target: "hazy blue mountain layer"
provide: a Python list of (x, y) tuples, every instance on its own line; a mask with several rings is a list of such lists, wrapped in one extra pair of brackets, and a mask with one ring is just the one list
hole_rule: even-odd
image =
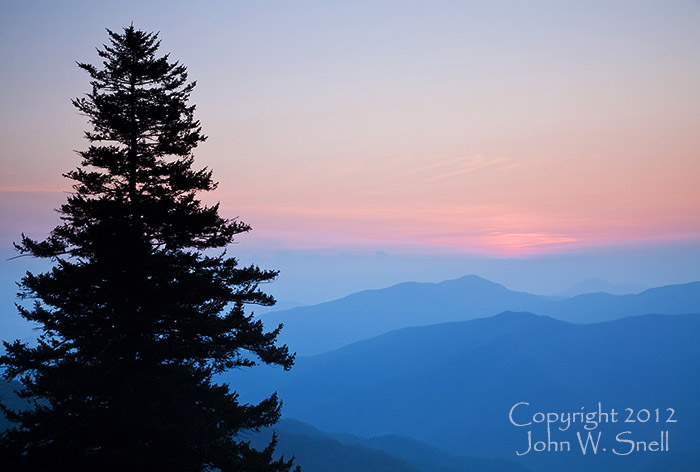
[(339, 348), (345, 345), (405, 327), (428, 325), (451, 321), (464, 321), (480, 317), (490, 316), (506, 311), (527, 311), (579, 323), (606, 321), (624, 317), (651, 313), (668, 314), (700, 313), (700, 282), (656, 288), (632, 295), (589, 294), (560, 299), (512, 291), (502, 285), (471, 275), (438, 283), (404, 283), (384, 289), (359, 292), (335, 301), (265, 314), (262, 318), (268, 328), (283, 322), (284, 328), (279, 339), (301, 355), (313, 355)]
[[(395, 434), (416, 438), (460, 456), (498, 457), (517, 461), (539, 470), (634, 470), (652, 467), (681, 471), (684, 464), (699, 467), (700, 428), (700, 315), (647, 315), (594, 324), (579, 325), (532, 314), (511, 312), (488, 318), (398, 330), (318, 356), (300, 358), (292, 372), (258, 371), (246, 376), (231, 374), (246, 398), (257, 398), (276, 389), (284, 400), (284, 414), (327, 430), (367, 436)], [(579, 423), (551, 436), (558, 441), (569, 441), (574, 452), (515, 455), (528, 449), (527, 431), (532, 431), (533, 442), (547, 437), (542, 423), (520, 428), (509, 423), (509, 410), (520, 401), (529, 403), (515, 409), (521, 423), (538, 412), (590, 412), (617, 410), (617, 422), (599, 425), (592, 433), (601, 432), (607, 453), (582, 455), (575, 434), (589, 432)], [(669, 452), (639, 452), (615, 457), (609, 452), (616, 444), (618, 452), (625, 452), (628, 443), (615, 441), (615, 435), (630, 431), (622, 440), (658, 441), (661, 431), (668, 431)], [(624, 422), (629, 414), (634, 422)]]
[(621, 295), (639, 293), (649, 288), (638, 284), (616, 284), (603, 280), (594, 278), (584, 280), (575, 284), (558, 295), (568, 297), (590, 293), (604, 292), (605, 293)]
[[(323, 432), (307, 424), (294, 420), (283, 420), (272, 428), (277, 432), (279, 442), (277, 452), (287, 457), (295, 456), (295, 462), (302, 467), (303, 472), (345, 471), (382, 472), (396, 471), (401, 472), (468, 472), (477, 470), (481, 472), (528, 472), (530, 468), (506, 460), (453, 456), (439, 449), (414, 439), (394, 435), (368, 438), (345, 434), (332, 434)], [(261, 448), (269, 442), (271, 430), (269, 429), (254, 437), (252, 442)]]

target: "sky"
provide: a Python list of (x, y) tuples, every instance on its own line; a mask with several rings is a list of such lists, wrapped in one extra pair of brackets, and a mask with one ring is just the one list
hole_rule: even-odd
[(220, 203), (224, 216), (240, 218), (254, 227), (231, 251), (242, 259), (282, 269), (277, 298), (309, 303), (407, 280), (436, 281), (474, 272), (514, 288), (554, 294), (590, 277), (641, 288), (700, 279), (700, 2), (687, 0), (535, 1), (203, 1), (0, 1), (0, 253), (7, 278), (23, 272), (22, 259), (10, 261), (11, 243), (23, 232), (40, 239), (58, 222), (55, 209), (71, 188), (62, 174), (79, 164), (74, 150), (85, 149), (82, 133), (88, 126), (69, 101), (89, 91), (88, 78), (75, 61), (98, 63), (95, 49), (107, 41), (106, 28), (118, 31), (132, 22), (139, 30), (160, 31), (161, 50), (186, 65), (197, 86), (191, 98), (208, 140), (195, 151), (196, 163), (213, 169), (220, 188), (204, 199)]

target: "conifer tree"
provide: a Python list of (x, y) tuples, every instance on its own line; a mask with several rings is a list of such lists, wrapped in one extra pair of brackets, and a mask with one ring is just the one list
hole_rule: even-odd
[(78, 63), (90, 75), (92, 91), (72, 103), (91, 123), (80, 166), (64, 175), (74, 182), (74, 191), (59, 210), (62, 222), (45, 240), (37, 241), (23, 235), (16, 247), (23, 254), (53, 260), (53, 268), (46, 273), (28, 274), (20, 281), (21, 296), (35, 301), (31, 308), (19, 307), (21, 316), (40, 325), (42, 331), (35, 345), (5, 341), (5, 378), (21, 380), (20, 396), (30, 402), (29, 410), (2, 410), (15, 425), (0, 436), (0, 463), (3, 470), (138, 471), (289, 471), (292, 462), (273, 459), (274, 442), (262, 452), (252, 448), (241, 433), (275, 423), (280, 415), (276, 394), (256, 405), (242, 404), (227, 384), (215, 384), (212, 376), (229, 369), (265, 363), (291, 368), (294, 359), (286, 347), (274, 344), (280, 327), (268, 333), (245, 309), (246, 304), (273, 305), (273, 298), (259, 290), (259, 284), (274, 279), (278, 272), (241, 266), (224, 252), (235, 236), (251, 229), (245, 223), (220, 217), (218, 205), (203, 206), (196, 194), (216, 189), (210, 169), (193, 169), (193, 149), (206, 139), (188, 101), (195, 83), (188, 81), (185, 66), (157, 54), (160, 43), (157, 34), (136, 30), (132, 25), (119, 34), (108, 30), (109, 43), (98, 49), (102, 67)]

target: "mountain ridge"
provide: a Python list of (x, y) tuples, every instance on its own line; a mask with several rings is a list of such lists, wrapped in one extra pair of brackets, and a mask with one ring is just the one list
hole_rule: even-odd
[(417, 440), (396, 435), (369, 438), (340, 433), (330, 433), (324, 432), (313, 426), (294, 419), (283, 419), (253, 439), (262, 448), (270, 439), (271, 431), (275, 431), (278, 436), (279, 442), (277, 453), (290, 457), (293, 453), (297, 458), (297, 462), (305, 472), (325, 472), (329, 470), (357, 470), (358, 461), (362, 463), (362, 470), (376, 470), (380, 472), (388, 472), (392, 467), (402, 471), (437, 472), (469, 472), (477, 469), (483, 472), (528, 472), (532, 469), (514, 462), (498, 459), (475, 457), (457, 457), (439, 449)]
[[(242, 389), (242, 398), (276, 390), (284, 400), (284, 417), (293, 417), (327, 431), (339, 431), (362, 436), (396, 434), (421, 440), (459, 456), (477, 455), (514, 459), (516, 450), (524, 446), (524, 432), (507, 423), (508, 409), (521, 400), (545, 411), (589, 411), (601, 404), (623, 411), (627, 408), (648, 409), (672, 407), (683, 421), (671, 426), (675, 454), (700, 449), (700, 412), (694, 392), (700, 391), (700, 314), (672, 315), (644, 315), (590, 324), (576, 324), (532, 313), (505, 312), (497, 316), (397, 330), (316, 356), (299, 358), (294, 370), (279, 376), (273, 375), (256, 391)], [(522, 458), (517, 461), (536, 470), (614, 471), (633, 470), (649, 465), (643, 455), (621, 461), (616, 458), (567, 462), (565, 457), (549, 456)], [(631, 427), (636, 436), (653, 435), (658, 425), (638, 424)], [(600, 426), (607, 436), (619, 432), (610, 426)], [(244, 385), (244, 379), (234, 379), (233, 385)]]
[(588, 323), (650, 313), (673, 314), (700, 312), (700, 282), (671, 285), (649, 289), (638, 294), (614, 295), (601, 293), (580, 295), (562, 299), (509, 290), (505, 286), (474, 275), (467, 276), (438, 283), (405, 282), (382, 289), (367, 290), (348, 295), (340, 299), (319, 304), (268, 313), (260, 318), (268, 327), (284, 324), (279, 340), (301, 355), (307, 356), (333, 350), (356, 341), (405, 327), (427, 325), (450, 321), (464, 321), (480, 317), (492, 316), (505, 311), (524, 311), (536, 313), (571, 322)]

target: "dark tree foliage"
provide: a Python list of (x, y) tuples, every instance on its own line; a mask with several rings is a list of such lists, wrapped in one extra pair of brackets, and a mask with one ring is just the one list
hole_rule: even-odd
[[(291, 367), (293, 360), (286, 347), (274, 345), (280, 327), (269, 333), (243, 309), (245, 304), (273, 305), (274, 300), (259, 289), (259, 284), (274, 279), (278, 272), (239, 266), (221, 250), (238, 234), (249, 231), (247, 224), (219, 217), (218, 206), (204, 206), (197, 198), (197, 192), (214, 190), (211, 171), (193, 169), (192, 149), (206, 139), (193, 115), (195, 107), (187, 103), (195, 83), (187, 80), (186, 67), (157, 54), (159, 35), (129, 28), (120, 34), (108, 30), (110, 43), (98, 51), (103, 67), (78, 63), (91, 77), (92, 92), (72, 102), (89, 120), (92, 130), (84, 134), (91, 145), (81, 154), (81, 166), (65, 175), (74, 181), (74, 192), (59, 209), (62, 222), (41, 242), (23, 236), (17, 247), (20, 253), (55, 261), (49, 273), (28, 274), (21, 280), (21, 296), (36, 300), (32, 308), (19, 308), (22, 317), (42, 325), (38, 344), (30, 346), (19, 341), (5, 344), (5, 378), (21, 380), (19, 395), (32, 405), (28, 410), (2, 409), (15, 426), (0, 435), (0, 462), (3, 470), (289, 471), (292, 463), (273, 459), (274, 442), (262, 452), (252, 449), (242, 433), (277, 422), (280, 405), (275, 395), (257, 405), (242, 404), (226, 384), (213, 383), (213, 376), (227, 369), (251, 366), (258, 362)], [(219, 248), (218, 255), (206, 250)]]

